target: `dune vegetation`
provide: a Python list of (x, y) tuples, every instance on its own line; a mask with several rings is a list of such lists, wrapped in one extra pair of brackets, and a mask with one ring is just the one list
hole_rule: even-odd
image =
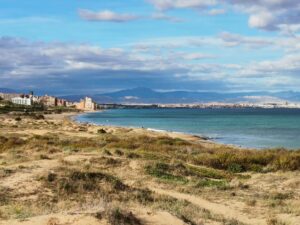
[(128, 224), (224, 224), (228, 225), (239, 224), (297, 224), (300, 220), (300, 152), (281, 149), (249, 150), (216, 144), (196, 137), (153, 132), (142, 129), (133, 129), (106, 127), (75, 123), (61, 115), (26, 116), (2, 115), (0, 121), (0, 224), (45, 224), (49, 225), (70, 224), (111, 224), (115, 225)]

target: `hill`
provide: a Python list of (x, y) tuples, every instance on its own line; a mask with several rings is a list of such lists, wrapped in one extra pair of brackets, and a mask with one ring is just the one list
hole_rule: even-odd
[[(177, 91), (161, 92), (153, 90), (148, 88), (138, 87), (139, 88), (128, 89), (115, 92), (91, 95), (92, 98), (99, 103), (146, 103), (150, 104), (161, 103), (194, 103), (217, 102), (228, 102), (232, 103), (244, 101), (251, 102), (262, 102), (266, 101), (270, 102), (287, 101), (300, 101), (300, 92), (240, 92), (230, 93), (208, 92), (184, 91)], [(68, 96), (61, 96), (69, 100), (77, 101), (84, 96), (82, 95), (70, 95)]]

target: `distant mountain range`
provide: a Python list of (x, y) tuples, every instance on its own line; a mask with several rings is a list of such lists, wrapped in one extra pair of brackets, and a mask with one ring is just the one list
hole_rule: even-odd
[[(163, 103), (194, 103), (217, 102), (225, 102), (229, 103), (242, 102), (251, 102), (255, 103), (262, 102), (274, 102), (291, 101), (295, 102), (300, 101), (300, 92), (294, 92), (290, 91), (286, 92), (246, 92), (228, 93), (206, 92), (177, 91), (164, 92), (160, 92), (147, 88), (134, 88), (110, 93), (90, 95), (96, 102), (101, 103), (121, 103), (125, 104), (142, 103), (150, 104)], [(77, 101), (85, 96), (83, 95), (69, 95), (67, 96), (59, 96), (72, 101)]]

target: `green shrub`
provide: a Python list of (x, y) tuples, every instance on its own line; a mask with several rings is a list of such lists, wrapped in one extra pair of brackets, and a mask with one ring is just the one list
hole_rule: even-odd
[(216, 187), (222, 189), (226, 188), (228, 185), (228, 183), (226, 181), (220, 180), (203, 179), (202, 179), (201, 180), (197, 182), (196, 186), (197, 188), (202, 187)]
[(235, 163), (231, 163), (230, 165), (229, 163), (227, 170), (234, 173), (240, 173), (245, 171), (245, 167), (244, 169), (243, 166), (239, 164)]
[(187, 178), (177, 175), (172, 175), (174, 174), (170, 173), (169, 168), (170, 168), (168, 164), (162, 163), (155, 163), (154, 165), (150, 165), (146, 167), (146, 172), (150, 175), (163, 180), (173, 182), (182, 183), (184, 184), (188, 182)]

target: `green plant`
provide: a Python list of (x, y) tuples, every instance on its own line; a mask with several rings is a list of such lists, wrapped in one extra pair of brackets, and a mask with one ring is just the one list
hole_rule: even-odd
[(150, 165), (146, 167), (146, 172), (150, 175), (163, 180), (173, 182), (180, 183), (184, 184), (188, 182), (187, 178), (186, 178), (182, 176), (174, 175), (169, 172), (168, 172), (170, 167), (169, 166), (168, 164), (162, 163), (155, 163), (154, 165)]
[(202, 187), (215, 187), (221, 189), (226, 189), (224, 188), (228, 187), (228, 183), (226, 181), (220, 180), (203, 179), (201, 179), (201, 180), (197, 182), (196, 186), (197, 188)]

